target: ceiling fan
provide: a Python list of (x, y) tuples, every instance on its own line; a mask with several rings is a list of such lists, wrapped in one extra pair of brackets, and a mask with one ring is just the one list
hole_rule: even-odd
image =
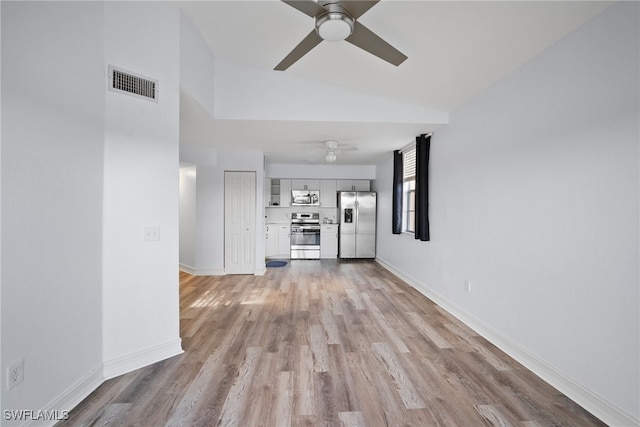
[(325, 151), (325, 155), (324, 157), (326, 162), (331, 163), (336, 162), (337, 156), (345, 152), (352, 151), (356, 151), (357, 149), (356, 147), (348, 146), (344, 146), (340, 147), (338, 141), (332, 140), (328, 140), (323, 143)]
[(316, 3), (312, 0), (281, 0), (285, 3), (315, 19), (315, 27), (273, 70), (284, 71), (324, 40), (331, 41), (340, 41), (344, 40), (396, 66), (407, 60), (406, 56), (356, 20), (375, 5), (380, 0), (320, 0)]

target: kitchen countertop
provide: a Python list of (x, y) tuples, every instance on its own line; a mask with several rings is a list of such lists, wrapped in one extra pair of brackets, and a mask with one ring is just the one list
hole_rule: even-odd
[[(270, 222), (265, 222), (265, 225), (289, 225), (291, 224), (290, 221), (268, 221)], [(318, 225), (340, 225), (337, 223), (322, 223), (322, 222)]]

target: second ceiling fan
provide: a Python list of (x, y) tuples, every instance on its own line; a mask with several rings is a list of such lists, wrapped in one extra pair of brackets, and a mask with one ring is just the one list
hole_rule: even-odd
[(380, 0), (321, 0), (317, 3), (312, 0), (281, 0), (285, 3), (315, 19), (315, 28), (277, 65), (274, 69), (280, 71), (287, 69), (317, 45), (324, 40), (331, 41), (339, 41), (344, 40), (392, 64), (397, 66), (406, 60), (406, 56), (356, 20)]

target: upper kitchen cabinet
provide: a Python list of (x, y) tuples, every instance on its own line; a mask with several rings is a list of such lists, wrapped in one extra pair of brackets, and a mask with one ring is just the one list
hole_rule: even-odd
[(325, 208), (337, 208), (337, 184), (336, 180), (320, 180), (320, 207)]
[(271, 179), (267, 178), (265, 181), (265, 186), (266, 190), (265, 199), (266, 205), (267, 207), (274, 206), (280, 206), (280, 179)]
[(320, 190), (320, 180), (310, 180), (296, 179), (292, 179), (291, 182), (291, 190)]
[(370, 191), (370, 180), (337, 180), (337, 191)]
[(291, 200), (292, 180), (288, 179), (280, 179), (280, 207), (291, 207)]
[(320, 191), (320, 207), (329, 208), (337, 208), (337, 203), (336, 192), (343, 191), (370, 191), (370, 181), (365, 179), (348, 180), (320, 179), (289, 179), (267, 178), (265, 188), (265, 203), (267, 207), (291, 207), (291, 194), (292, 190), (310, 191)]
[(265, 178), (264, 187), (264, 203), (266, 207), (268, 207), (272, 205), (271, 194), (271, 185), (272, 179), (268, 178)]
[(291, 180), (272, 178), (270, 179), (266, 179), (265, 185), (266, 189), (265, 199), (267, 207), (289, 207), (291, 202)]

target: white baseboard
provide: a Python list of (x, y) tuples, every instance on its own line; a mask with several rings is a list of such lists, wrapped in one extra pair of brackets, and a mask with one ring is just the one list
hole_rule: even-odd
[(198, 268), (194, 267), (184, 264), (179, 264), (180, 271), (193, 275), (198, 276), (224, 276), (225, 274), (224, 269)]
[(408, 276), (396, 269), (393, 265), (378, 257), (375, 261), (414, 288), (468, 326), (490, 342), (581, 406), (595, 416), (612, 427), (625, 427), (640, 426), (640, 419), (633, 416), (606, 399), (559, 371), (518, 344), (486, 324), (476, 317), (458, 307), (414, 278)]
[(179, 270), (186, 273), (193, 275), (195, 275), (195, 271), (196, 271), (195, 267), (190, 266), (185, 264), (180, 263), (179, 266)]
[[(93, 369), (49, 402), (44, 408), (54, 410), (60, 414), (64, 411), (70, 411), (100, 386), (106, 380), (131, 371), (183, 353), (181, 346), (181, 338), (166, 343), (103, 363)], [(53, 426), (58, 420), (32, 420), (21, 424), (21, 426)]]
[(179, 338), (168, 342), (123, 356), (103, 363), (103, 373), (104, 381), (126, 373), (160, 361), (184, 353), (181, 344), (181, 339)]
[[(50, 409), (56, 411), (61, 415), (64, 411), (69, 412), (103, 383), (104, 379), (102, 375), (102, 364), (93, 369), (44, 406), (45, 409)], [(24, 422), (22, 425), (27, 426), (37, 425), (40, 426), (52, 426), (60, 420), (42, 421), (44, 420), (33, 420)]]
[[(179, 270), (186, 273), (196, 276), (222, 276), (226, 275), (224, 269), (197, 268), (185, 264), (179, 264)], [(263, 266), (262, 268), (258, 267), (255, 268), (254, 275), (259, 276), (263, 276), (266, 272), (266, 268)]]

